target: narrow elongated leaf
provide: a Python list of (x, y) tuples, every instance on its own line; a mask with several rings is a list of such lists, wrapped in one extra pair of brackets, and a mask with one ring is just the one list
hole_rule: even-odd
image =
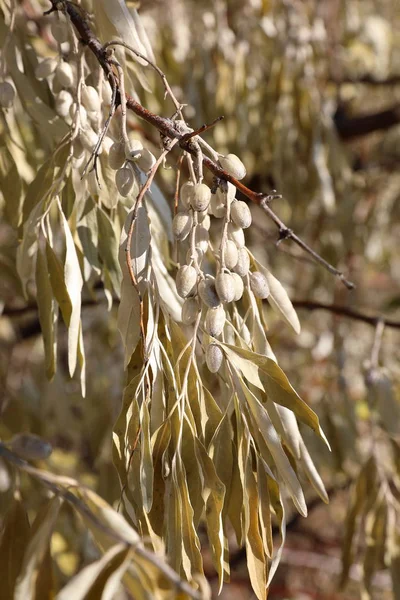
[(393, 506), (390, 503), (387, 508), (388, 512), (387, 518), (388, 524), (387, 528), (386, 551), (387, 560), (391, 575), (394, 598), (400, 597), (400, 532), (396, 522), (398, 518), (397, 509)]
[(274, 427), (294, 457), (298, 459), (300, 458), (300, 442), (301, 436), (297, 424), (296, 418), (293, 412), (267, 399), (265, 406), (266, 409)]
[(0, 563), (1, 593), (4, 598), (14, 598), (14, 588), (17, 578), (22, 566), (25, 551), (29, 540), (30, 528), (27, 514), (20, 497), (19, 493), (14, 493), (14, 498), (11, 506), (5, 516), (3, 523), (3, 529), (0, 544)]
[(293, 411), (299, 420), (310, 427), (314, 431), (323, 439), (329, 448), (329, 444), (320, 426), (318, 417), (314, 412), (300, 397), (291, 385), (283, 371), (274, 361), (266, 357), (238, 347), (221, 344), (233, 364), (241, 371), (243, 375), (250, 383), (263, 390), (272, 401), (285, 407)]
[(262, 457), (257, 457), (257, 480), (259, 503), (259, 515), (260, 529), (262, 537), (264, 550), (265, 554), (270, 558), (272, 558), (273, 548), (272, 525), (272, 520), (270, 502), (270, 498), (268, 486), (268, 476), (264, 467)]
[[(91, 591), (96, 587), (96, 591), (99, 595), (96, 597), (104, 599), (103, 589), (109, 579), (115, 571), (107, 573), (108, 577), (104, 580), (102, 576), (107, 569), (108, 565), (112, 561), (116, 569), (123, 563), (129, 551), (129, 547), (124, 544), (117, 544), (109, 549), (101, 558), (84, 568), (74, 577), (70, 581), (60, 592), (57, 596), (57, 600), (69, 600), (72, 598), (75, 600), (84, 600)], [(100, 582), (101, 589), (95, 584)]]
[(372, 597), (372, 578), (375, 572), (382, 562), (386, 537), (387, 506), (382, 494), (379, 492), (376, 504), (367, 514), (365, 520), (365, 536), (367, 545), (364, 557), (363, 566), (363, 598), (368, 599)]
[[(136, 28), (135, 22), (126, 5), (124, 0), (99, 0), (99, 11), (101, 7), (102, 17), (101, 21), (103, 28), (103, 32), (106, 36), (105, 39), (114, 39), (116, 34), (127, 44), (146, 57), (147, 52), (141, 41)], [(139, 57), (134, 58), (142, 65), (147, 65), (147, 62)]]
[(21, 570), (17, 580), (14, 596), (14, 600), (34, 600), (35, 596), (35, 588), (38, 577), (41, 564), (47, 550), (49, 542), (62, 501), (59, 497), (54, 497), (38, 514), (32, 527), (31, 537), (26, 549)]
[(222, 515), (225, 493), (225, 487), (218, 477), (213, 462), (208, 455), (203, 445), (197, 439), (196, 448), (197, 456), (203, 472), (204, 480), (203, 496), (205, 507), (205, 515), (207, 526), (208, 537), (212, 554), (214, 565), (218, 574), (219, 582), (219, 593), (221, 591), (224, 579), (225, 566), (224, 555), (224, 535)]
[(292, 304), (286, 291), (280, 282), (274, 276), (271, 272), (257, 261), (255, 261), (258, 270), (264, 274), (268, 282), (270, 293), (267, 300), (274, 311), (286, 321), (293, 329), (299, 335), (301, 328), (300, 323), (296, 312)]
[(271, 505), (273, 509), (279, 525), (281, 538), (281, 542), (272, 560), (269, 571), (267, 586), (269, 587), (273, 577), (275, 574), (280, 562), (283, 551), (286, 538), (286, 522), (285, 511), (279, 488), (274, 478), (268, 477), (268, 488)]
[(140, 467), (140, 478), (141, 488), (144, 505), (144, 509), (148, 512), (151, 510), (153, 498), (153, 481), (154, 473), (150, 437), (150, 419), (147, 402), (146, 400), (142, 403), (141, 410), (141, 444)]
[(36, 274), (37, 300), (40, 324), (41, 326), (45, 353), (46, 373), (48, 379), (52, 379), (56, 371), (57, 345), (57, 335), (58, 307), (54, 298), (49, 278), (49, 270), (45, 253), (38, 247), (36, 267)]
[(90, 276), (92, 269), (98, 274), (100, 273), (100, 266), (98, 252), (98, 241), (99, 237), (97, 213), (97, 209), (91, 198), (88, 198), (84, 213), (79, 220), (77, 230), (83, 251), (85, 269), (84, 267), (85, 278), (87, 280)]
[(194, 512), (190, 500), (187, 478), (184, 472), (182, 462), (178, 455), (172, 462), (172, 478), (179, 500), (179, 505), (181, 513), (181, 536), (182, 544), (181, 548), (182, 554), (182, 567), (186, 577), (190, 581), (195, 573), (203, 573), (203, 565), (200, 550), (200, 542), (193, 522), (194, 516)]
[(138, 13), (135, 8), (131, 8), (129, 12), (130, 12), (132, 18), (135, 24), (138, 37), (140, 41), (143, 45), (146, 50), (146, 54), (149, 59), (155, 64), (156, 60), (152, 50), (150, 42), (142, 22)]
[(129, 231), (134, 215), (134, 208), (128, 214), (121, 235), (119, 251), (119, 261), (123, 276), (121, 287), (121, 299), (118, 311), (118, 326), (125, 348), (125, 357), (124, 361), (125, 369), (128, 364), (140, 338), (141, 313), (139, 292), (143, 296), (147, 286), (146, 273), (148, 264), (151, 238), (147, 214), (144, 207), (139, 207), (133, 227), (131, 247), (131, 263), (135, 284), (132, 282), (131, 275), (127, 263), (127, 247)]
[(121, 286), (121, 296), (118, 311), (117, 323), (123, 342), (125, 351), (124, 358), (124, 367), (125, 369), (128, 365), (140, 339), (140, 324), (141, 314), (139, 293), (129, 280), (123, 279)]
[(98, 252), (107, 270), (116, 295), (120, 296), (121, 275), (118, 260), (118, 246), (117, 235), (113, 224), (105, 212), (98, 206), (97, 213), (98, 235)]
[(156, 534), (161, 537), (164, 529), (165, 507), (164, 497), (166, 488), (164, 476), (166, 472), (168, 457), (168, 447), (171, 439), (170, 422), (166, 420), (152, 436), (153, 458), (154, 470), (153, 499), (151, 511), (149, 515), (149, 519)]
[(316, 491), (322, 500), (327, 504), (329, 503), (329, 498), (322, 480), (313, 462), (305, 444), (301, 438), (300, 442), (301, 464), (309, 480)]
[(44, 201), (42, 201), (37, 203), (35, 207), (30, 214), (28, 219), (24, 225), (22, 243), (18, 246), (17, 251), (16, 264), (17, 270), (21, 283), (23, 292), (26, 298), (28, 298), (27, 291), (28, 282), (32, 280), (34, 272), (34, 261), (36, 254), (38, 242), (39, 223), (44, 209)]
[(5, 216), (9, 222), (15, 229), (20, 225), (22, 217), (22, 182), (18, 168), (10, 151), (4, 147), (0, 147), (0, 189), (4, 190)]
[(61, 262), (50, 244), (47, 240), (46, 247), (46, 257), (48, 268), (49, 278), (53, 294), (60, 308), (63, 319), (67, 327), (68, 327), (71, 318), (72, 310), (72, 305), (65, 282), (63, 266)]
[(82, 323), (80, 324), (79, 333), (77, 356), (80, 368), (80, 377), (81, 391), (82, 397), (86, 397), (86, 361), (84, 348), (83, 339)]
[(353, 564), (353, 559), (355, 542), (354, 538), (358, 521), (370, 496), (374, 498), (377, 492), (376, 487), (376, 465), (375, 460), (371, 457), (362, 468), (354, 485), (350, 495), (349, 506), (346, 514), (345, 529), (342, 544), (342, 570), (340, 584), (342, 589), (347, 581), (351, 565)]
[[(52, 108), (40, 98), (35, 89), (37, 82), (33, 74), (33, 68), (26, 72), (20, 67), (21, 59), (26, 59), (27, 48), (28, 44), (24, 43), (20, 43), (16, 35), (12, 35), (9, 39), (8, 43), (4, 50), (6, 50), (5, 57), (8, 73), (11, 77), (21, 103), (25, 111), (40, 130), (44, 147), (52, 147), (55, 141), (60, 139), (68, 132), (68, 127), (64, 120), (60, 119)], [(5, 40), (8, 30), (3, 19), (0, 19), (0, 39)]]
[(135, 214), (135, 207), (127, 215), (121, 234), (119, 252), (119, 262), (124, 277), (130, 280), (130, 276), (127, 264), (127, 244), (129, 232), (132, 222), (134, 218), (130, 252), (132, 261), (132, 268), (140, 293), (143, 294), (147, 286), (146, 277), (146, 272), (148, 264), (151, 239), (148, 216), (145, 208), (141, 205)]
[(284, 482), (298, 510), (303, 516), (307, 516), (307, 509), (303, 492), (301, 486), (293, 469), (282, 447), (278, 436), (265, 408), (251, 391), (247, 387), (241, 379), (241, 385), (244, 395), (249, 407), (255, 426), (259, 428), (266, 444), (272, 456), (279, 474), (281, 478)]
[(250, 520), (248, 507), (249, 501), (246, 485), (246, 467), (249, 460), (250, 448), (250, 437), (244, 428), (241, 417), (239, 419), (239, 402), (237, 398), (235, 400), (235, 411), (238, 423), (237, 424), (237, 436), (238, 440), (237, 457), (237, 462), (239, 479), (242, 492), (242, 498), (239, 493), (237, 497), (240, 503), (240, 514), (241, 528), (242, 535), (239, 544), (241, 546), (245, 544), (248, 533)]
[(68, 362), (71, 378), (75, 371), (77, 359), (80, 330), (81, 298), (81, 291), (83, 284), (83, 280), (73, 238), (68, 223), (59, 204), (62, 227), (63, 226), (66, 243), (66, 252), (64, 270), (64, 276), (65, 284), (71, 303), (71, 314), (68, 326)]

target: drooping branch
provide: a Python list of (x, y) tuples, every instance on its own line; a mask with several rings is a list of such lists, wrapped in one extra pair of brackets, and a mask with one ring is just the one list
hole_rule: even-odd
[[(216, 162), (203, 155), (203, 165), (218, 179), (229, 181), (246, 197), (252, 202), (262, 207), (268, 216), (275, 224), (279, 231), (279, 239), (290, 239), (332, 274), (340, 279), (348, 289), (354, 289), (354, 284), (346, 279), (342, 272), (335, 268), (317, 253), (288, 227), (283, 222), (269, 206), (271, 198), (269, 194), (258, 193), (248, 188), (223, 169)], [(53, 7), (44, 14), (48, 14), (61, 10), (67, 14), (76, 30), (81, 42), (89, 48), (96, 57), (112, 87), (117, 86), (117, 102), (120, 102), (118, 82), (116, 77), (106, 48), (94, 34), (83, 10), (68, 0), (50, 0)], [(172, 120), (155, 114), (144, 107), (132, 97), (126, 94), (126, 106), (138, 116), (156, 128), (165, 137), (178, 140), (180, 148), (192, 155), (197, 156), (197, 149), (192, 139), (181, 133)]]

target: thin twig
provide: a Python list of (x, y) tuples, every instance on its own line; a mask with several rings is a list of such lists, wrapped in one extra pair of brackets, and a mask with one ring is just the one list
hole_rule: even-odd
[(224, 119), (224, 116), (218, 116), (212, 123), (203, 125), (198, 129), (183, 135), (183, 136), (180, 141), (187, 141), (192, 138), (203, 133), (208, 130), (215, 126), (217, 123)]
[[(202, 164), (217, 177), (230, 182), (251, 201), (261, 206), (268, 216), (278, 227), (280, 239), (290, 239), (311, 256), (317, 262), (334, 275), (339, 278), (349, 290), (355, 287), (353, 283), (347, 280), (343, 274), (324, 259), (290, 229), (281, 220), (268, 205), (271, 199), (269, 195), (254, 192), (228, 173), (208, 157), (203, 156)], [(51, 0), (52, 8), (47, 13), (59, 10), (61, 4), (63, 9), (68, 15), (83, 43), (85, 43), (95, 55), (111, 83), (110, 64), (107, 49), (110, 45), (103, 46), (100, 41), (93, 33), (87, 20), (72, 2), (66, 0), (62, 3), (56, 0)], [(177, 139), (181, 148), (193, 156), (198, 156), (198, 151), (194, 146), (192, 140), (183, 139), (185, 134), (180, 133), (172, 120), (157, 115), (145, 108), (131, 96), (126, 95), (126, 106), (141, 118), (158, 129), (162, 135), (171, 139)], [(146, 57), (135, 51), (136, 54), (145, 60), (160, 74), (169, 93), (174, 97), (163, 72)], [(181, 113), (181, 105), (176, 101), (177, 110)]]
[(181, 155), (178, 160), (177, 162), (176, 177), (175, 183), (174, 200), (174, 216), (178, 211), (179, 197), (180, 181), (181, 175), (181, 171), (183, 159), (183, 155)]
[(109, 41), (102, 47), (106, 50), (114, 46), (121, 46), (125, 48), (140, 58), (144, 60), (158, 73), (162, 80), (167, 93), (170, 97), (177, 111), (181, 118), (183, 118), (182, 112), (182, 105), (179, 103), (174, 94), (163, 71), (159, 67), (143, 54), (136, 50), (131, 46), (122, 41)]

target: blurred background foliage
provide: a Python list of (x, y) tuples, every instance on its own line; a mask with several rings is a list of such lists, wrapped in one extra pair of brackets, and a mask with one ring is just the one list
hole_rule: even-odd
[[(400, 4), (395, 0), (146, 0), (130, 4), (139, 8), (158, 63), (168, 77), (179, 100), (188, 104), (186, 114), (195, 128), (224, 114), (224, 120), (204, 136), (221, 152), (235, 152), (248, 167), (247, 185), (258, 191), (277, 190), (284, 198), (275, 200), (274, 209), (291, 228), (357, 285), (352, 292), (286, 240), (277, 243), (277, 231), (261, 210), (253, 206), (253, 224), (247, 235), (249, 248), (279, 277), (297, 304), (303, 332), (296, 339), (271, 312), (269, 341), (290, 381), (318, 415), (333, 448), (329, 454), (318, 439), (302, 430), (308, 447), (329, 492), (332, 504), (324, 507), (309, 488), (310, 516), (305, 520), (296, 515), (289, 516), (287, 541), (282, 561), (270, 590), (270, 598), (400, 598), (400, 393), (400, 255), (399, 251), (400, 229)], [(0, 293), (2, 312), (0, 323), (0, 438), (6, 442), (19, 432), (35, 432), (53, 445), (52, 456), (36, 465), (82, 481), (116, 507), (121, 492), (111, 457), (111, 431), (120, 407), (123, 383), (123, 353), (116, 325), (116, 310), (88, 301), (82, 313), (87, 362), (87, 397), (81, 399), (79, 382), (68, 378), (65, 338), (59, 345), (59, 369), (52, 383), (46, 381), (42, 340), (35, 308), (23, 298), (14, 262), (19, 238), (7, 214), (7, 199), (3, 196), (0, 229)], [(51, 543), (61, 583), (94, 557), (92, 544), (69, 510), (64, 510)], [(47, 54), (52, 44), (43, 2), (25, 0), (20, 3), (27, 33), (41, 54)], [(232, 559), (232, 582), (221, 595), (231, 599), (252, 597), (241, 550)], [(149, 72), (150, 92), (140, 90), (141, 104), (165, 116), (164, 89)], [(43, 489), (23, 474), (20, 488), (30, 516), (34, 516), (43, 501)], [(6, 463), (0, 462), (0, 516), (5, 511), (11, 475)], [(157, 181), (172, 205), (174, 174), (164, 171)], [(353, 310), (376, 318), (376, 325), (340, 315), (331, 306)], [(157, 149), (157, 133), (130, 116), (131, 129), (138, 129)], [(41, 165), (49, 148), (32, 138), (30, 152)], [(381, 327), (378, 317), (391, 319), (398, 325)], [(211, 586), (215, 579), (212, 564), (205, 565)], [(317, 309), (312, 303), (324, 303), (332, 310)], [(345, 591), (337, 591), (341, 578)]]

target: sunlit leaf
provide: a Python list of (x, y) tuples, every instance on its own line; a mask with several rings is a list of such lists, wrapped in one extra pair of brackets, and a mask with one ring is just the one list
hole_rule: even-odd
[(280, 282), (273, 276), (271, 272), (257, 261), (255, 261), (258, 270), (262, 272), (267, 279), (270, 292), (267, 300), (275, 312), (277, 312), (293, 329), (299, 335), (301, 327), (298, 317), (286, 291)]
[(46, 366), (46, 375), (51, 381), (56, 371), (57, 347), (57, 335), (58, 307), (54, 298), (49, 278), (49, 271), (46, 256), (39, 246), (37, 254), (36, 271), (36, 281), (37, 293), (36, 298), (38, 306), (40, 324), (42, 331), (45, 354)]
[(273, 360), (250, 351), (235, 346), (222, 345), (226, 352), (229, 358), (242, 373), (249, 382), (266, 392), (267, 396), (273, 401), (284, 406), (293, 411), (299, 420), (306, 424), (320, 436), (325, 442), (329, 446), (328, 442), (319, 424), (318, 417), (300, 397), (296, 392), (289, 382), (285, 374)]
[[(96, 593), (98, 598), (107, 598), (111, 600), (113, 596), (109, 593), (105, 593), (105, 586), (110, 582), (110, 578), (117, 573), (117, 584), (124, 573), (119, 570), (129, 552), (129, 547), (123, 544), (117, 544), (112, 547), (98, 560), (84, 568), (74, 577), (69, 582), (60, 592), (57, 596), (57, 600), (68, 600), (73, 597), (76, 600), (83, 600), (89, 597), (90, 594)], [(111, 572), (108, 565), (113, 561), (113, 569)], [(113, 581), (113, 588), (112, 592), (117, 592)], [(128, 565), (124, 565), (125, 570)]]

